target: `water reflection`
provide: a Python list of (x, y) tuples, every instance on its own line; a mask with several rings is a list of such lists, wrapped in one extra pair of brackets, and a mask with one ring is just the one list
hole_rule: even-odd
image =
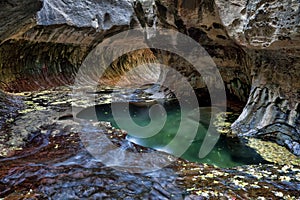
[[(146, 138), (137, 137), (136, 134), (131, 134), (129, 130), (126, 138), (130, 141), (143, 146), (152, 148), (172, 154), (176, 156), (176, 152), (182, 143), (189, 143), (189, 147), (182, 156), (182, 158), (195, 162), (212, 164), (221, 167), (229, 167), (238, 166), (246, 164), (252, 164), (265, 163), (265, 161), (254, 151), (241, 143), (238, 143), (236, 139), (231, 139), (222, 135), (219, 140), (211, 152), (205, 158), (199, 158), (198, 155), (199, 150), (207, 133), (207, 131), (211, 118), (211, 107), (202, 107), (195, 111), (194, 112), (200, 112), (200, 121), (197, 133), (195, 137), (192, 137), (189, 133), (189, 127), (191, 127), (192, 123), (198, 123), (193, 119), (193, 111), (187, 114), (188, 117), (182, 122), (186, 134), (174, 143), (171, 145), (167, 145), (173, 140), (176, 135), (181, 122), (181, 111), (178, 102), (174, 101), (165, 103), (163, 105), (166, 111), (167, 117), (166, 122), (161, 130), (153, 136)], [(149, 110), (152, 105), (157, 102), (133, 102), (129, 104), (129, 111), (133, 121), (140, 126), (145, 127), (150, 123)], [(91, 112), (96, 108), (96, 113), (99, 121), (104, 121), (111, 122), (112, 126), (119, 128), (111, 110), (111, 104), (103, 104), (83, 110), (76, 116), (80, 118), (88, 119)], [(120, 102), (117, 104), (126, 104)], [(155, 120), (160, 120), (160, 118), (156, 118)]]

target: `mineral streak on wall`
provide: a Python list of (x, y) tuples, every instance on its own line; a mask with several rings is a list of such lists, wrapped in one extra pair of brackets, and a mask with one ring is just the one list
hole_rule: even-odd
[[(280, 144), (288, 147), (293, 153), (300, 155), (300, 80), (300, 67), (299, 0), (282, 1), (276, 0), (253, 0), (249, 1), (235, 0), (181, 0), (133, 1), (129, 0), (77, 1), (46, 0), (42, 2), (35, 0), (7, 0), (0, 3), (0, 87), (5, 90), (12, 91), (33, 90), (71, 83), (78, 68), (88, 53), (105, 38), (133, 27), (161, 27), (175, 29), (191, 37), (202, 45), (214, 60), (223, 78), (228, 96), (232, 96), (247, 104), (239, 118), (233, 125), (233, 130), (240, 135), (258, 136), (269, 140), (273, 140)], [(187, 76), (195, 88), (201, 88), (205, 87), (199, 75), (184, 61), (169, 55), (163, 58), (158, 58)], [(136, 55), (143, 55), (142, 60), (147, 61), (147, 56), (158, 56), (157, 52), (142, 54), (138, 51)], [(120, 66), (122, 70), (129, 66)], [(108, 77), (113, 77), (110, 71)], [(128, 59), (137, 56), (131, 55)], [(113, 69), (117, 71), (114, 64)]]

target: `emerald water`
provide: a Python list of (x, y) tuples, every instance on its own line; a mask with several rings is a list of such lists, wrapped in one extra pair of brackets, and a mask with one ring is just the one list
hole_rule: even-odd
[[(181, 113), (179, 104), (176, 102), (169, 103), (163, 105), (167, 115), (166, 122), (161, 130), (153, 136), (148, 138), (142, 138), (134, 136), (128, 131), (127, 139), (132, 142), (143, 146), (170, 153), (171, 154), (176, 151), (176, 148), (180, 147), (182, 142), (188, 142), (190, 143), (189, 147), (181, 157), (190, 161), (215, 165), (221, 167), (231, 167), (249, 164), (256, 164), (266, 162), (256, 153), (247, 147), (244, 147), (235, 141), (231, 141), (231, 139), (221, 135), (217, 143), (207, 156), (199, 159), (198, 154), (204, 138), (206, 136), (211, 114), (211, 107), (204, 107), (200, 108), (200, 121), (197, 133), (195, 137), (190, 138), (189, 133), (189, 124), (185, 124), (185, 129), (183, 130), (187, 133), (185, 137), (181, 138), (175, 144), (168, 148), (165, 147), (167, 146), (177, 133), (181, 120)], [(151, 106), (150, 104), (138, 102), (129, 104), (129, 112), (132, 119), (137, 125), (144, 127), (150, 123), (149, 110)], [(111, 123), (113, 127), (120, 128), (115, 119), (117, 118), (112, 114), (111, 104), (104, 104), (95, 106), (98, 120), (101, 121), (106, 121)], [(76, 117), (88, 119), (91, 110), (87, 109), (78, 114)], [(162, 120), (158, 117), (151, 120)], [(118, 116), (118, 121), (123, 119)], [(184, 123), (190, 123), (188, 120)]]

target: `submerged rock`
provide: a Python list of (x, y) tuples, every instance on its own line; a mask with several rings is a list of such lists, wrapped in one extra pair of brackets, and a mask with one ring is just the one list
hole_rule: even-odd
[[(138, 1), (132, 4), (127, 1), (60, 1), (44, 0), (42, 5), (37, 1), (20, 1), (8, 0), (0, 3), (0, 68), (1, 88), (10, 91), (36, 90), (72, 83), (79, 67), (86, 56), (95, 46), (110, 36), (133, 27), (163, 27), (177, 30), (188, 35), (203, 46), (215, 62), (222, 76), (228, 96), (246, 103), (244, 110), (232, 127), (235, 131), (235, 136), (246, 137), (259, 137), (265, 140), (270, 140), (287, 147), (293, 154), (300, 155), (300, 113), (299, 90), (300, 86), (299, 27), (299, 1), (293, 0), (282, 2), (277, 0), (271, 1), (256, 0), (250, 1), (229, 0), (202, 1), (192, 0), (188, 1), (178, 0)], [(18, 117), (9, 114), (19, 109), (14, 104), (22, 104), (17, 100), (0, 93), (1, 106), (0, 113), (5, 117), (0, 119), (1, 133), (1, 159), (0, 196), (10, 198), (45, 198), (49, 196), (54, 199), (73, 198), (101, 198), (105, 197), (126, 198), (149, 198), (153, 197), (168, 198), (225, 198), (243, 199), (261, 197), (295, 199), (299, 198), (299, 170), (296, 162), (284, 159), (285, 156), (298, 160), (276, 145), (259, 140), (249, 139), (248, 145), (253, 148), (266, 159), (280, 164), (247, 166), (230, 169), (222, 169), (180, 160), (170, 167), (150, 175), (138, 175), (126, 174), (109, 169), (91, 158), (81, 146), (75, 133), (80, 132), (69, 116), (70, 101), (66, 91), (59, 92), (53, 90), (40, 93), (24, 94), (25, 108), (19, 110)], [(148, 61), (159, 60), (184, 74), (205, 102), (208, 93), (202, 79), (184, 59), (157, 51), (146, 50), (134, 53), (119, 59), (110, 68), (108, 76), (113, 77), (131, 69), (133, 59), (136, 65)], [(116, 131), (121, 136), (113, 138), (120, 146), (124, 140), (124, 133)], [(85, 100), (75, 102), (78, 107), (90, 106)], [(274, 155), (270, 156), (269, 149), (284, 158), (279, 159)], [(126, 149), (134, 148), (125, 141)], [(228, 124), (219, 124), (225, 131)], [(151, 38), (153, 33), (148, 31), (146, 36)], [(106, 96), (98, 101), (107, 101)], [(109, 127), (103, 126), (104, 133)], [(143, 187), (138, 187), (141, 181)], [(107, 82), (114, 83), (114, 79)]]
[[(30, 93), (23, 96), (26, 112), (22, 112), (15, 120), (16, 127), (10, 126), (13, 130), (25, 128), (27, 132), (24, 136), (14, 131), (6, 134), (13, 133), (12, 137), (23, 139), (22, 150), (15, 150), (5, 157), (0, 159), (0, 197), (9, 199), (16, 198), (36, 198), (63, 199), (67, 197), (84, 199), (97, 198), (146, 198), (171, 199), (226, 198), (245, 199), (256, 198), (260, 196), (274, 198), (299, 198), (300, 169), (292, 160), (291, 153), (282, 151), (282, 158), (289, 156), (289, 160), (283, 159), (279, 162), (276, 158), (270, 159), (279, 164), (248, 165), (229, 169), (216, 167), (205, 164), (194, 163), (179, 159), (167, 167), (154, 172), (143, 174), (134, 174), (120, 171), (108, 167), (90, 155), (80, 137), (80, 133), (84, 134), (101, 132), (107, 136), (113, 144), (129, 152), (152, 152), (156, 150), (142, 147), (126, 140), (126, 132), (112, 127), (107, 123), (91, 122), (84, 121), (85, 126), (73, 120), (69, 110), (71, 96), (68, 95), (69, 89), (59, 88), (54, 90)], [(260, 147), (265, 143), (253, 142), (248, 144), (258, 150), (270, 150), (269, 144), (264, 148)], [(274, 146), (274, 152), (279, 147)], [(39, 106), (45, 108), (40, 110)], [(33, 120), (28, 124), (29, 119)]]
[[(248, 103), (241, 116), (233, 126), (239, 135), (249, 135), (250, 130), (259, 129), (252, 135), (256, 135), (267, 130), (269, 125), (281, 126), (284, 121), (289, 126), (282, 126), (283, 134), (290, 132), (289, 125), (293, 130), (292, 135), (288, 135), (289, 139), (283, 139), (280, 134), (276, 134), (278, 143), (286, 145), (293, 153), (298, 154), (298, 146), (293, 143), (299, 143), (299, 91), (299, 65), (298, 32), (299, 20), (297, 15), (299, 5), (296, 0), (289, 1), (282, 5), (280, 1), (266, 2), (257, 0), (252, 2), (233, 1), (228, 3), (221, 0), (200, 2), (192, 0), (187, 3), (183, 1), (173, 2), (167, 0), (134, 2), (130, 1), (87, 1), (81, 2), (44, 0), (42, 6), (35, 3), (29, 13), (24, 18), (24, 22), (32, 25), (23, 27), (15, 26), (17, 35), (6, 34), (2, 41), (0, 49), (1, 59), (1, 79), (5, 84), (0, 87), (10, 91), (31, 90), (72, 83), (79, 67), (86, 55), (98, 44), (112, 35), (133, 27), (157, 28), (161, 27), (174, 28), (191, 37), (202, 45), (210, 55), (216, 64), (222, 76), (228, 96), (246, 102), (249, 95)], [(152, 52), (152, 55), (139, 53), (125, 57), (120, 58), (110, 70), (110, 77), (123, 72), (129, 70), (127, 60), (131, 60), (139, 55), (143, 61), (160, 60), (182, 73), (186, 76), (194, 88), (203, 90), (197, 92), (206, 100), (208, 92), (200, 75), (196, 73), (188, 63), (171, 55)], [(2, 12), (4, 22), (8, 22), (10, 11), (21, 9), (27, 5), (23, 2), (17, 3), (8, 1), (4, 3), (7, 12)], [(263, 99), (267, 93), (270, 98), (257, 101), (257, 95)], [(2, 33), (9, 33), (9, 27), (4, 26)], [(33, 14), (36, 9), (40, 9), (37, 13), (36, 23)], [(266, 108), (262, 105), (269, 102)], [(20, 10), (20, 15), (26, 15)], [(137, 63), (143, 63), (137, 59)]]
[[(272, 157), (272, 162), (276, 160), (276, 164), (253, 165), (237, 167), (229, 169), (215, 167), (205, 164), (194, 163), (179, 159), (169, 166), (154, 172), (143, 174), (135, 174), (119, 171), (104, 165), (88, 153), (78, 133), (84, 134), (101, 132), (109, 138), (113, 144), (129, 152), (153, 152), (153, 149), (145, 148), (126, 140), (126, 132), (112, 127), (107, 123), (91, 122), (86, 130), (87, 121), (84, 125), (74, 121), (68, 110), (70, 106), (69, 100), (68, 89), (61, 88), (56, 90), (37, 92), (28, 94), (24, 97), (27, 112), (21, 112), (21, 116), (15, 119), (16, 127), (23, 128), (27, 131), (27, 135), (16, 135), (11, 137), (21, 137), (23, 141), (22, 150), (16, 150), (4, 158), (0, 158), (0, 198), (40, 198), (59, 199), (68, 197), (85, 199), (94, 198), (152, 198), (167, 199), (224, 198), (248, 199), (261, 197), (280, 198), (299, 198), (300, 168), (295, 163), (285, 159), (279, 162)], [(262, 143), (252, 143), (248, 145), (254, 147), (260, 153)], [(270, 146), (266, 146), (265, 151), (270, 150)], [(35, 121), (28, 123), (29, 118)], [(44, 110), (40, 110), (39, 106), (44, 107)], [(278, 146), (273, 148), (278, 151)]]

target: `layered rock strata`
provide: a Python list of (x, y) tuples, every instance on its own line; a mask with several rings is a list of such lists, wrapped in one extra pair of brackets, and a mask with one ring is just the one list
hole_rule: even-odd
[[(261, 0), (245, 1), (233, 0), (228, 1), (220, 0), (194, 0), (186, 1), (182, 0), (172, 1), (168, 0), (146, 1), (119, 1), (107, 0), (99, 2), (90, 0), (81, 2), (45, 0), (41, 3), (37, 1), (19, 1), (10, 0), (1, 2), (1, 21), (0, 54), (1, 88), (8, 91), (34, 90), (54, 86), (72, 83), (78, 68), (88, 53), (106, 38), (133, 27), (154, 28), (161, 27), (177, 30), (191, 37), (205, 48), (216, 64), (222, 76), (228, 96), (236, 98), (247, 103), (241, 115), (232, 127), (237, 134), (243, 136), (257, 136), (274, 141), (289, 148), (294, 153), (300, 156), (300, 131), (299, 100), (300, 96), (299, 73), (299, 2), (295, 0), (283, 2), (276, 0), (265, 1)], [(170, 56), (162, 58), (166, 64), (185, 74), (196, 89), (200, 89), (205, 87), (199, 76), (183, 61)], [(142, 55), (142, 59), (147, 60), (148, 53)], [(120, 69), (129, 69), (121, 66)]]

